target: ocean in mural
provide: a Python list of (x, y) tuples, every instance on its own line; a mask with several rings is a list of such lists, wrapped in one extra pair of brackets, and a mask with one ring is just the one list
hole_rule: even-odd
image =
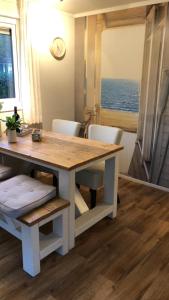
[(140, 86), (138, 81), (122, 79), (108, 79), (104, 78), (101, 82), (101, 107), (116, 110), (131, 112), (138, 112), (139, 110), (139, 94)]

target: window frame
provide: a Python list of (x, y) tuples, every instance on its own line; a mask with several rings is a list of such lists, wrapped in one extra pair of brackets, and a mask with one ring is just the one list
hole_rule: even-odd
[(11, 30), (12, 44), (13, 62), (14, 78), (15, 94), (15, 98), (5, 98), (0, 99), (0, 102), (3, 102), (3, 107), (2, 112), (4, 112), (13, 111), (13, 107), (16, 106), (17, 106), (19, 110), (21, 107), (20, 99), (19, 94), (19, 73), (18, 54), (18, 49), (17, 44), (18, 40), (17, 27), (17, 20), (15, 19), (3, 17), (0, 17), (0, 27), (6, 28)]

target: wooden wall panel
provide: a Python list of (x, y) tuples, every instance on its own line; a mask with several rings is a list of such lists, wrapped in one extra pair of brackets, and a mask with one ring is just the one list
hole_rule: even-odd
[(96, 67), (95, 84), (95, 105), (96, 103), (99, 107), (100, 106), (101, 100), (101, 51), (102, 33), (105, 28), (106, 28), (104, 15), (103, 14), (97, 16), (97, 24), (96, 41), (96, 48), (95, 52), (96, 62)]
[(148, 74), (148, 64), (150, 53), (150, 41), (146, 41), (145, 43), (144, 50), (143, 67), (142, 73), (141, 88), (140, 102), (139, 113), (138, 130), (138, 140), (142, 142), (143, 137), (143, 133), (145, 114), (145, 103), (147, 86)]
[(150, 64), (150, 60), (152, 48), (152, 38), (151, 34), (152, 32), (152, 28), (154, 25), (155, 11), (155, 7), (153, 7), (149, 13), (149, 14), (146, 20), (146, 24), (145, 41), (144, 50), (143, 65), (142, 74), (141, 87), (140, 104), (139, 113), (138, 132), (138, 139), (141, 143), (142, 144), (144, 133), (145, 114), (146, 106), (146, 101), (148, 84), (149, 76)]
[(85, 37), (86, 19), (84, 16), (83, 18), (79, 18), (75, 19), (75, 117), (76, 121), (78, 121), (82, 122), (84, 118), (84, 114), (85, 100)]
[[(154, 150), (150, 172), (151, 177), (151, 181), (164, 186), (169, 187), (169, 167), (168, 169), (169, 163), (169, 128), (168, 124), (169, 120), (169, 95), (168, 97), (169, 89), (169, 6), (167, 3), (164, 8), (165, 12), (163, 20), (164, 28), (164, 37), (162, 45), (161, 66), (161, 73), (159, 85), (159, 93), (157, 101), (156, 118), (156, 122), (154, 138)], [(158, 169), (156, 165), (157, 160), (158, 162)]]
[(86, 94), (87, 92), (86, 104), (88, 108), (93, 108), (94, 101), (95, 97), (95, 84), (96, 64), (96, 59), (95, 55), (96, 43), (96, 36), (97, 20), (97, 16), (91, 16), (87, 17), (87, 28), (86, 47), (86, 81), (87, 79), (86, 86)]
[(151, 154), (153, 150), (154, 127), (155, 117), (155, 111), (157, 103), (158, 85), (159, 76), (160, 70), (160, 64), (161, 48), (163, 33), (163, 28), (164, 30), (163, 24), (159, 26), (158, 25), (155, 21), (156, 15), (154, 9), (154, 15), (153, 17), (151, 29), (152, 29), (152, 33), (150, 37), (151, 45), (151, 50), (149, 60), (149, 65), (146, 95), (146, 106), (145, 111), (146, 117), (144, 125), (143, 138), (142, 151), (144, 160), (149, 161), (151, 160)]

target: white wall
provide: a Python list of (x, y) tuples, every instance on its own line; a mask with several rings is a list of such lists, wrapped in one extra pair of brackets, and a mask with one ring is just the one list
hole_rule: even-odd
[[(42, 103), (42, 113), (44, 129), (51, 129), (51, 122), (53, 118), (63, 118), (73, 120), (75, 108), (74, 99), (74, 18), (70, 14), (62, 13), (58, 11), (54, 2), (52, 2), (41, 0), (32, 1), (30, 7), (31, 21), (33, 40), (33, 46), (36, 51), (39, 58), (40, 84), (40, 88)], [(66, 55), (64, 59), (60, 61), (58, 61), (52, 57), (49, 49), (52, 41), (57, 37), (62, 37), (66, 44)], [(18, 17), (17, 0), (0, 0), (0, 16)]]
[[(44, 48), (43, 52), (40, 56), (40, 78), (41, 92), (42, 106), (43, 128), (46, 129), (51, 129), (51, 122), (53, 118), (60, 118), (72, 120), (74, 119), (74, 109), (75, 111), (74, 102), (74, 21), (73, 17), (65, 14), (60, 16), (62, 25), (60, 25), (64, 27), (62, 34), (57, 33), (58, 20), (58, 14), (53, 12), (51, 17), (50, 13), (47, 17), (52, 18), (48, 24), (48, 30), (45, 29), (44, 33), (49, 38), (43, 40), (47, 42)], [(61, 36), (65, 40), (66, 46), (66, 55), (64, 59), (60, 61), (53, 58), (49, 50), (50, 43), (56, 36)]]
[[(32, 3), (30, 12), (31, 18), (32, 32), (33, 36), (32, 37), (33, 45), (39, 57), (40, 85), (42, 104), (42, 114), (43, 128), (47, 130), (51, 128), (51, 122), (53, 118), (60, 118), (72, 120), (74, 119), (74, 113), (75, 109), (74, 100), (74, 18), (69, 14), (63, 13), (58, 11), (55, 5), (47, 1), (38, 0), (38, 1)], [(62, 61), (56, 60), (51, 54), (49, 49), (52, 42), (55, 37), (60, 37), (64, 39), (66, 46), (66, 54)]]
[(18, 18), (19, 16), (17, 4), (17, 0), (0, 0), (0, 16), (4, 16), (9, 17)]

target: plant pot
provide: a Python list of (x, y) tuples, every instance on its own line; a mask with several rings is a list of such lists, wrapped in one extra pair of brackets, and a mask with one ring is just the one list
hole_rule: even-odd
[(8, 140), (9, 143), (16, 143), (17, 141), (16, 130), (9, 130), (8, 128), (7, 132)]

